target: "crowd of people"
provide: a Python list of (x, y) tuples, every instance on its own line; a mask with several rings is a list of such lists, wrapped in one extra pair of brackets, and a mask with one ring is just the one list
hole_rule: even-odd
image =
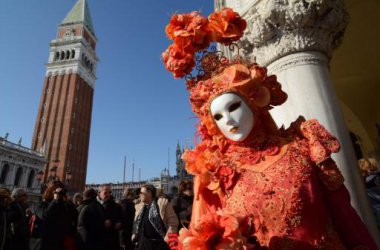
[(377, 221), (377, 225), (380, 231), (380, 171), (378, 171), (378, 163), (375, 159), (371, 158), (364, 158), (359, 160), (359, 166), (363, 181), (365, 185), (368, 197)]
[(27, 193), (21, 188), (17, 188), (12, 191), (0, 187), (0, 250), (118, 250), (122, 249), (161, 250), (173, 249), (177, 244), (177, 237), (179, 229), (189, 226), (191, 215), (193, 196), (193, 183), (189, 180), (183, 180), (178, 187), (173, 187), (168, 195), (163, 190), (157, 189), (152, 185), (146, 184), (137, 189), (125, 189), (122, 199), (117, 200), (113, 197), (111, 185), (107, 184), (100, 185), (99, 190), (88, 189), (81, 193), (77, 193), (70, 197), (61, 181), (53, 181), (48, 184), (42, 196), (40, 201), (33, 202), (29, 201)]

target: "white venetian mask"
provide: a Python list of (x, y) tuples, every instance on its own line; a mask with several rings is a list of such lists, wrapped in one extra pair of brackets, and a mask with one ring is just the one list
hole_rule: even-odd
[(226, 93), (219, 96), (212, 101), (210, 107), (210, 111), (213, 118), (219, 129), (224, 136), (229, 139), (233, 141), (240, 142), (247, 138), (251, 131), (253, 127), (254, 123), (254, 115), (253, 113), (245, 101), (238, 95), (234, 93)]

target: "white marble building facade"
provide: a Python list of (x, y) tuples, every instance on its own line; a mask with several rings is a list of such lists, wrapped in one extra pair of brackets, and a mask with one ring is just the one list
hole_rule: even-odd
[[(147, 182), (144, 181), (140, 181), (136, 182), (129, 182), (121, 183), (123, 182), (111, 183), (105, 183), (105, 184), (109, 184), (111, 187), (112, 192), (112, 196), (117, 200), (119, 200), (123, 199), (123, 194), (126, 189), (135, 189), (139, 188)], [(85, 188), (86, 190), (91, 188), (97, 191), (99, 191), (100, 186), (104, 184), (87, 184)]]
[(6, 188), (11, 191), (15, 188), (24, 188), (29, 195), (40, 195), (40, 184), (37, 179), (39, 171), (42, 171), (44, 165), (47, 161), (44, 154), (32, 150), (19, 144), (13, 143), (2, 137), (0, 137), (0, 187)]

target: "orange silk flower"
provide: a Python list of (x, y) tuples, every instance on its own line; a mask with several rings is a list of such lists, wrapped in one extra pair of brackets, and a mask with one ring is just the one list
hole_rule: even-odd
[(219, 12), (214, 12), (209, 16), (209, 20), (210, 24), (209, 25), (213, 32), (214, 40), (223, 44), (228, 45), (235, 41), (238, 41), (243, 35), (243, 33), (247, 25), (246, 21), (240, 17), (240, 15), (229, 8), (225, 8)]

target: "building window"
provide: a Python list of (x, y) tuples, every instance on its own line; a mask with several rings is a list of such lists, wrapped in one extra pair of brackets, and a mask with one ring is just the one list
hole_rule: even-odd
[(72, 50), (71, 53), (71, 59), (74, 59), (75, 55), (75, 50)]
[(73, 115), (73, 118), (76, 118), (76, 113), (74, 111)]
[(74, 134), (74, 128), (71, 128), (71, 134)]
[(56, 61), (59, 60), (59, 55), (60, 57), (59, 52), (56, 52), (54, 60)]
[(41, 118), (41, 123), (45, 122), (44, 121), (44, 117)]
[(60, 60), (63, 60), (65, 56), (65, 52), (63, 51), (61, 51), (60, 54)]
[(73, 150), (72, 149), (72, 144), (70, 144), (69, 147), (69, 151)]
[(23, 171), (21, 167), (20, 166), (17, 170), (15, 178), (14, 183), (15, 186), (19, 186), (21, 178), (22, 178), (22, 173)]
[(77, 105), (78, 100), (76, 97), (74, 100), (75, 105), (76, 103)]
[(48, 95), (50, 92), (50, 88), (48, 88), (47, 91)]
[(70, 57), (70, 51), (68, 49), (66, 52), (66, 58), (64, 59), (69, 59)]
[(5, 184), (7, 176), (8, 176), (9, 168), (9, 166), (10, 165), (7, 164), (3, 165), (3, 166), (0, 176), (0, 184)]
[(31, 188), (33, 184), (33, 182), (35, 175), (35, 171), (33, 170), (31, 170), (28, 176), (27, 183), (27, 188)]

